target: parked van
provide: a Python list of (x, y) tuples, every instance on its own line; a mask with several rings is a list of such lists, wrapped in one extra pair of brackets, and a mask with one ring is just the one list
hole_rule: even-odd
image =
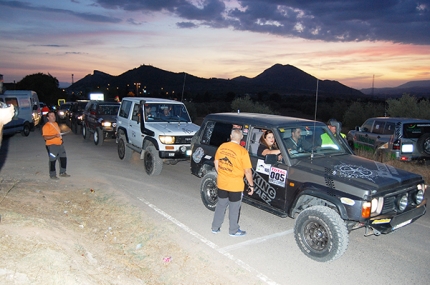
[(6, 90), (3, 95), (0, 95), (0, 100), (9, 105), (13, 105), (15, 107), (17, 115), (12, 119), (12, 121), (5, 125), (3, 129), (3, 134), (13, 134), (17, 132), (21, 132), (23, 136), (28, 136), (31, 130), (39, 124), (41, 120), (41, 113), (38, 96), (36, 92), (28, 90)]

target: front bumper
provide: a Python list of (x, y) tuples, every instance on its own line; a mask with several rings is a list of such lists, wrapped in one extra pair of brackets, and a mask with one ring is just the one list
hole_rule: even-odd
[(183, 146), (181, 151), (181, 146), (178, 150), (174, 151), (159, 151), (159, 154), (160, 158), (167, 159), (189, 159), (191, 155), (191, 150), (189, 146), (187, 147)]
[(407, 225), (415, 221), (426, 213), (426, 203), (427, 199), (425, 199), (419, 206), (410, 210), (394, 216), (390, 217), (378, 217), (377, 219), (371, 220), (369, 226), (375, 229), (384, 234), (391, 232), (399, 228)]

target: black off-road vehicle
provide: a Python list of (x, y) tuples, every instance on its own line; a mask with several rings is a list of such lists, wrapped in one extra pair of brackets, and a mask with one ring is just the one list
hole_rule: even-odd
[(105, 138), (112, 137), (110, 138), (115, 138), (117, 116), (120, 105), (120, 103), (116, 102), (112, 102), (91, 100), (87, 104), (83, 112), (82, 127), (82, 134), (85, 139), (89, 139), (92, 134), (95, 145), (101, 146), (103, 143)]
[[(250, 153), (255, 190), (252, 196), (244, 195), (242, 201), (282, 217), (296, 218), (294, 230), (295, 239), (302, 252), (312, 259), (322, 262), (331, 261), (341, 256), (347, 248), (349, 240), (348, 232), (360, 228), (365, 228), (365, 235), (388, 233), (413, 222), (426, 213), (425, 183), (420, 175), (401, 170), (385, 164), (355, 156), (345, 140), (339, 136), (335, 137), (323, 123), (304, 119), (270, 115), (243, 113), (220, 113), (207, 115), (200, 129), (193, 138), (192, 147), (191, 173), (202, 178), (200, 190), (202, 200), (207, 209), (214, 210), (217, 202), (216, 172), (213, 161), (215, 153), (219, 145), (229, 140), (233, 124), (242, 126), (244, 137), (242, 144)], [(267, 130), (272, 130), (282, 156), (270, 155), (263, 157), (257, 155), (260, 137)], [(302, 146), (294, 150), (290, 149), (291, 131), (301, 128), (301, 138)]]

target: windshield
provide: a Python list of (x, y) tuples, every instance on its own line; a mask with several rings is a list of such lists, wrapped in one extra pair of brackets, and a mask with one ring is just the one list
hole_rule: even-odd
[(282, 139), (282, 143), (291, 158), (306, 157), (313, 155), (322, 155), (320, 156), (328, 155), (345, 154), (346, 152), (344, 148), (340, 142), (326, 126), (316, 125), (317, 126), (309, 125), (296, 125), (292, 126), (288, 126), (277, 128)]
[(98, 114), (101, 115), (117, 115), (119, 109), (119, 105), (99, 105), (98, 108)]
[(191, 120), (184, 104), (163, 104), (157, 103), (159, 104), (145, 104), (144, 110), (145, 114), (145, 121), (150, 122), (191, 122)]

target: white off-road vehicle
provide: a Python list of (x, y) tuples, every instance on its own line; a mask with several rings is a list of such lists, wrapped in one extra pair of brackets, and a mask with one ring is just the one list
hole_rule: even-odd
[(118, 155), (121, 160), (127, 160), (131, 158), (133, 151), (140, 153), (140, 158), (144, 160), (145, 171), (149, 175), (158, 175), (162, 172), (163, 163), (174, 164), (181, 160), (189, 160), (191, 154), (190, 143), (195, 132), (199, 130), (199, 126), (192, 123), (186, 107), (182, 102), (171, 100), (155, 98), (137, 97), (127, 97), (122, 100), (117, 119), (117, 136), (116, 140), (118, 148)]

